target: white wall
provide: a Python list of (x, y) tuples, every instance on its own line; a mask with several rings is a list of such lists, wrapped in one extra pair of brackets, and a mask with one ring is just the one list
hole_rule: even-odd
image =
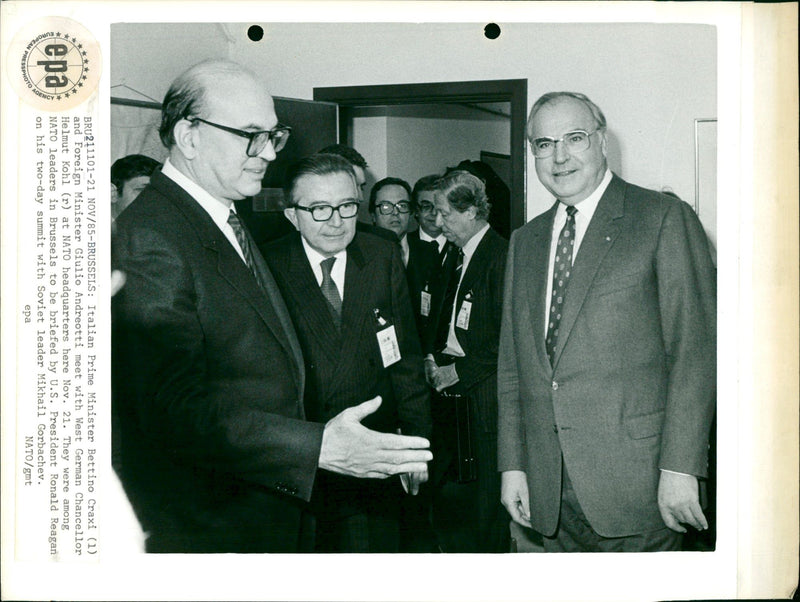
[[(311, 99), (314, 87), (521, 78), (528, 79), (528, 106), (543, 92), (566, 89), (583, 92), (593, 99), (607, 115), (612, 145), (612, 167), (631, 182), (654, 188), (668, 186), (688, 202), (694, 201), (694, 119), (716, 117), (716, 32), (713, 26), (678, 24), (501, 24), (502, 32), (498, 40), (485, 39), (482, 24), (416, 24), (358, 23), (264, 24), (265, 36), (259, 43), (246, 39), (247, 23), (219, 27), (212, 25), (116, 25), (112, 31), (112, 85), (124, 79), (127, 84), (158, 99), (162, 97), (170, 80), (187, 66), (209, 55), (228, 56), (263, 73), (275, 95)], [(548, 207), (551, 199), (538, 182), (528, 154), (528, 220)]]

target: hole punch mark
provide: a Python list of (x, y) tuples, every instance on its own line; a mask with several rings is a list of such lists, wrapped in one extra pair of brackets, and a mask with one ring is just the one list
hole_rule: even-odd
[(258, 42), (263, 38), (264, 32), (263, 28), (258, 25), (253, 25), (248, 28), (247, 35), (250, 40), (254, 42)]
[(488, 23), (484, 28), (484, 34), (486, 38), (493, 40), (499, 37), (501, 33), (500, 27), (495, 23)]

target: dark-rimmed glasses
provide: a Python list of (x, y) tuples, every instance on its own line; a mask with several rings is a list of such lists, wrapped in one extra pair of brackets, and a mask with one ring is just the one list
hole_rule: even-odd
[(396, 209), (398, 213), (405, 214), (410, 212), (410, 201), (400, 201), (396, 203), (392, 203), (388, 201), (384, 201), (376, 204), (376, 208), (379, 213), (383, 215), (391, 215), (394, 211)]
[(435, 208), (434, 204), (426, 201), (418, 203), (418, 209), (421, 214), (431, 214), (434, 212)]
[(344, 202), (337, 206), (333, 206), (325, 204), (321, 204), (308, 207), (298, 205), (294, 205), (294, 208), (311, 213), (312, 219), (317, 222), (321, 222), (328, 221), (332, 216), (335, 210), (342, 219), (349, 219), (357, 216), (359, 205), (359, 201), (353, 200)]
[(241, 130), (209, 121), (198, 117), (186, 118), (190, 123), (201, 122), (216, 128), (247, 139), (249, 140), (246, 152), (247, 157), (256, 157), (263, 151), (269, 141), (272, 143), (273, 149), (276, 153), (284, 148), (291, 132), (291, 127), (279, 124), (271, 130), (249, 131)]
[(531, 140), (530, 142), (533, 154), (537, 158), (545, 158), (549, 157), (554, 153), (557, 143), (562, 142), (569, 153), (581, 152), (590, 148), (590, 137), (602, 128), (599, 128), (591, 132), (587, 132), (583, 130), (577, 130), (566, 133), (560, 138), (556, 139), (549, 137), (542, 137)]

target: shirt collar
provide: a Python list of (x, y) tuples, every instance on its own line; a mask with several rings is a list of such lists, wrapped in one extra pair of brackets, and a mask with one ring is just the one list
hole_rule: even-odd
[[(591, 220), (599, 202), (606, 190), (612, 178), (612, 172), (607, 168), (604, 176), (597, 188), (585, 199), (574, 205), (578, 211), (578, 215), (581, 215), (587, 222)], [(560, 214), (566, 214), (566, 204), (559, 202), (558, 210)]]
[[(310, 264), (315, 267), (318, 266), (327, 258), (311, 247), (301, 234), (301, 239), (303, 247)], [(346, 249), (345, 249), (332, 256), (339, 260), (346, 256)]]
[(227, 224), (230, 211), (235, 209), (233, 203), (228, 207), (221, 201), (211, 195), (195, 182), (180, 171), (167, 158), (164, 163), (161, 170), (162, 174), (166, 176), (172, 180), (189, 194), (210, 216), (220, 230), (224, 230), (225, 225)]
[(445, 243), (446, 239), (443, 233), (434, 238), (429, 235), (420, 227), (418, 231), (419, 233), (420, 240), (427, 242), (436, 242), (440, 250)]

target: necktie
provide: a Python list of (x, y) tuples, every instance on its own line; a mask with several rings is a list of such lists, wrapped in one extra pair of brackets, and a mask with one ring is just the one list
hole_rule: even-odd
[(231, 210), (228, 217), (228, 223), (232, 228), (243, 254), (245, 262), (248, 267), (258, 280), (258, 275), (256, 270), (251, 247), (249, 243), (249, 240), (242, 224), (237, 214), (232, 210)]
[(331, 276), (331, 271), (336, 258), (331, 257), (322, 261), (320, 265), (322, 272), (322, 276), (321, 291), (331, 307), (335, 315), (337, 327), (339, 325), (341, 316), (342, 300), (336, 285)]
[(551, 305), (546, 341), (546, 350), (551, 363), (553, 365), (554, 352), (557, 342), (565, 292), (571, 272), (575, 233), (575, 216), (577, 209), (572, 206), (567, 206), (567, 220), (559, 235), (554, 262)]
[[(464, 257), (463, 250), (458, 247), (452, 274), (448, 282), (442, 306), (439, 325), (436, 340), (436, 350), (438, 351), (446, 347), (449, 330), (453, 315), (453, 307), (456, 301), (456, 294), (461, 276)], [(456, 247), (452, 246), (449, 252), (456, 253)]]

